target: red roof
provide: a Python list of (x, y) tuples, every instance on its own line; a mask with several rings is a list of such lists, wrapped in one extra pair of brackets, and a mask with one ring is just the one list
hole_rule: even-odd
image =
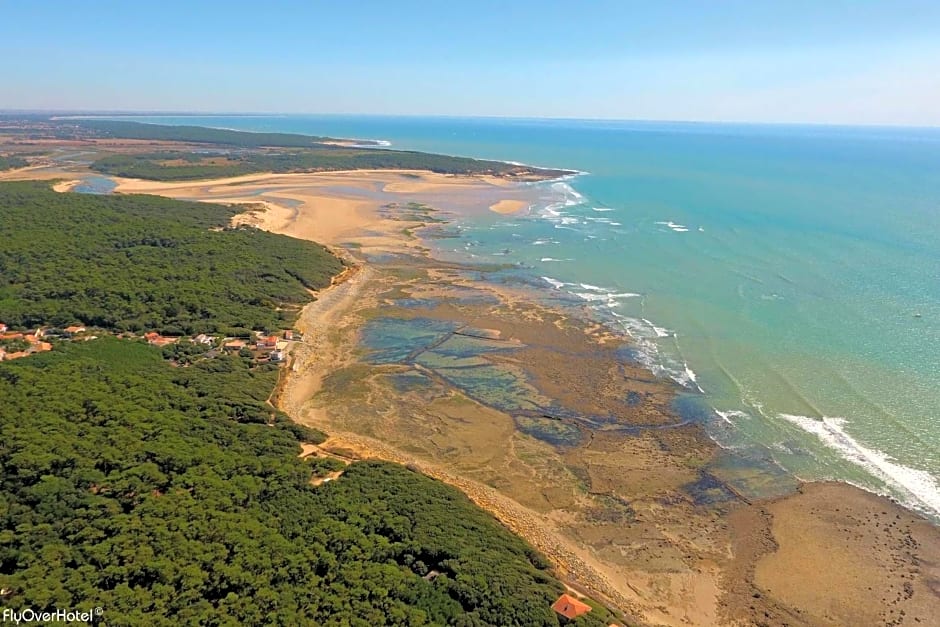
[(554, 611), (569, 620), (590, 612), (592, 608), (590, 606), (567, 594), (562, 594), (551, 607)]
[(149, 332), (144, 335), (144, 336), (148, 341), (152, 341), (156, 339), (160, 338), (160, 334), (156, 332)]

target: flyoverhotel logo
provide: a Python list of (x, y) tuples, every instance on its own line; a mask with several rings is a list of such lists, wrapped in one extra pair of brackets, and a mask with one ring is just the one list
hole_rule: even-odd
[(17, 610), (6, 608), (2, 609), (2, 623), (13, 623), (17, 625), (35, 623), (41, 624), (82, 622), (91, 623), (97, 622), (103, 614), (103, 610), (100, 606), (89, 610), (69, 610), (57, 609), (50, 611), (39, 611), (28, 608)]

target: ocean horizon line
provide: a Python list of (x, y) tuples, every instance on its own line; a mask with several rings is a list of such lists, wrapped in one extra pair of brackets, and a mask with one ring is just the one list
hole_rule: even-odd
[(61, 119), (72, 117), (209, 117), (268, 118), (315, 117), (370, 119), (405, 119), (480, 120), (491, 121), (495, 120), (541, 122), (621, 123), (634, 124), (660, 124), (698, 126), (762, 127), (867, 129), (940, 131), (940, 124), (934, 125), (876, 122), (799, 121), (707, 120), (652, 118), (554, 116), (474, 115), (427, 113), (398, 113), (392, 114), (370, 113), (310, 112), (207, 111), (139, 110), (126, 109), (114, 110), (82, 109), (0, 109), (0, 115), (33, 114), (50, 114)]

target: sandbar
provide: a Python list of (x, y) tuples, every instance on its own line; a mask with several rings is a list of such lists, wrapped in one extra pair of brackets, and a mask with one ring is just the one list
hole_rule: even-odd
[(530, 206), (524, 201), (518, 200), (504, 199), (495, 203), (489, 207), (491, 211), (501, 214), (513, 214), (527, 209)]

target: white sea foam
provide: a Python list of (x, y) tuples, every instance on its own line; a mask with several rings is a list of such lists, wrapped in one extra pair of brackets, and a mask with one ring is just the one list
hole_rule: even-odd
[(927, 510), (935, 516), (940, 515), (940, 484), (936, 478), (926, 471), (914, 469), (903, 465), (880, 451), (866, 447), (845, 431), (846, 419), (834, 417), (824, 417), (820, 419), (781, 413), (780, 417), (816, 436), (827, 446), (839, 452), (843, 457), (860, 466), (898, 491), (906, 495), (910, 501), (906, 504), (916, 509)]
[(672, 335), (669, 331), (653, 324), (648, 320), (621, 315), (611, 311), (625, 332), (630, 336), (637, 351), (635, 357), (638, 362), (657, 376), (670, 378), (686, 388), (702, 391), (696, 382), (696, 374), (683, 362), (677, 362), (672, 357), (662, 354), (657, 342), (660, 338)]
[[(363, 140), (359, 139), (357, 143), (350, 144), (351, 147), (364, 148), (385, 147), (389, 147), (393, 144), (387, 140), (368, 140), (370, 139)], [(371, 142), (369, 143), (363, 143), (365, 142)]]
[(608, 212), (613, 211), (615, 210), (611, 208), (601, 207), (593, 207), (592, 210), (596, 212)]
[(666, 226), (676, 232), (687, 232), (690, 230), (684, 225), (680, 224), (670, 221), (659, 221), (655, 223), (657, 224)]
[(577, 292), (573, 292), (574, 295), (586, 301), (592, 302), (605, 301), (609, 303), (614, 303), (620, 299), (640, 297), (640, 294), (628, 292), (620, 293), (615, 293)]
[(716, 409), (716, 413), (726, 422), (731, 425), (734, 425), (736, 420), (745, 419), (749, 419), (752, 417), (745, 412), (737, 410), (720, 411)]
[(542, 276), (541, 278), (548, 283), (555, 289), (560, 289), (569, 284), (565, 283), (550, 277)]
[(685, 362), (683, 374), (682, 372), (680, 383), (689, 387), (695, 387), (700, 393), (704, 393), (704, 391), (697, 381), (697, 375)]
[(645, 318), (641, 320), (648, 325), (650, 329), (652, 329), (658, 338), (669, 337), (673, 334), (669, 330), (661, 327), (656, 326), (655, 324)]
[(561, 259), (549, 257), (544, 257), (539, 260), (542, 262), (563, 262), (572, 261), (572, 259), (568, 258), (564, 259)]
[(601, 292), (608, 292), (611, 291), (605, 288), (584, 283), (579, 284), (582, 289)]
[(551, 185), (551, 187), (553, 194), (564, 194), (564, 204), (567, 206), (571, 206), (579, 204), (584, 201), (584, 196), (581, 194), (567, 183), (562, 181), (557, 181)]

